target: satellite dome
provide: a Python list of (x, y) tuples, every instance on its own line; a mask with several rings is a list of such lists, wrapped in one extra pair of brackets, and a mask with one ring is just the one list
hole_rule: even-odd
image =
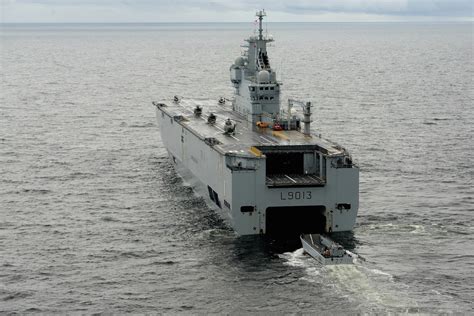
[(236, 59), (234, 63), (235, 66), (244, 66), (245, 62), (244, 58), (241, 56), (237, 58)]
[(264, 70), (263, 70), (259, 72), (258, 72), (257, 76), (257, 80), (259, 83), (263, 83), (271, 81), (270, 80), (270, 73), (268, 71)]

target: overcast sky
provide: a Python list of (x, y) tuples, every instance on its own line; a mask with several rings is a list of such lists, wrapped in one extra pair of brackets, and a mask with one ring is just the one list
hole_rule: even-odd
[(258, 8), (265, 8), (268, 13), (268, 22), (287, 21), (431, 21), (435, 20), (448, 21), (464, 20), (473, 21), (473, 0), (292, 0), (288, 1), (274, 0), (217, 0), (211, 1), (195, 0), (41, 0), (1, 0), (1, 16), (2, 22), (201, 22), (214, 21), (247, 22), (253, 19), (254, 11)]

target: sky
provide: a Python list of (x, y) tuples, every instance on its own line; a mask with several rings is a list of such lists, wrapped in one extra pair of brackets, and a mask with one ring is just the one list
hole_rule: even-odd
[(373, 21), (473, 21), (473, 0), (293, 0), (289, 1), (275, 0), (213, 0), (209, 1), (199, 0), (1, 0), (1, 22), (7, 23), (94, 22), (102, 23), (125, 22), (247, 22), (253, 19), (256, 10), (263, 8), (268, 12), (267, 22), (338, 22)]

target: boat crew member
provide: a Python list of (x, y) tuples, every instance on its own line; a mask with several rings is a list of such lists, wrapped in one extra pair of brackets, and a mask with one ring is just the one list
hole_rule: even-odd
[(330, 257), (331, 255), (330, 251), (326, 246), (325, 249), (323, 253), (323, 256), (326, 257)]

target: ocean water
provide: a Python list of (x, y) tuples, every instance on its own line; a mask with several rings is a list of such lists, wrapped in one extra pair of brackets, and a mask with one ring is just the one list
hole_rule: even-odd
[(425, 314), (474, 313), (472, 301), (474, 297), (473, 108), (473, 23), (334, 23), (268, 24), (268, 29), (276, 40), (268, 54), (283, 83), (283, 96), (312, 100), (315, 105), (312, 130), (347, 147), (360, 167), (360, 209), (355, 231), (335, 237), (361, 257), (354, 266), (322, 267), (302, 253), (299, 243), (236, 236), (176, 172), (166, 156), (150, 102), (177, 95), (218, 99), (232, 94), (228, 68), (240, 53), (244, 38), (252, 32), (252, 24), (223, 24), (3, 25), (1, 31), (0, 152), (0, 313), (124, 312), (143, 313), (326, 313), (406, 313)]

